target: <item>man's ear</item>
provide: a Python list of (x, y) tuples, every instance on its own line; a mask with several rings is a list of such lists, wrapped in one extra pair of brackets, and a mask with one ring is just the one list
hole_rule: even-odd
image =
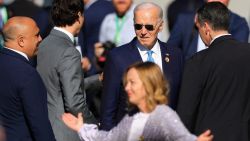
[(211, 33), (211, 26), (206, 22), (204, 22), (205, 31), (206, 35)]
[(23, 48), (24, 46), (24, 36), (23, 35), (19, 35), (17, 38), (17, 42), (20, 47)]
[(80, 24), (80, 18), (82, 15), (82, 13), (80, 12), (78, 12), (78, 19), (77, 20)]
[(163, 30), (163, 26), (164, 22), (163, 19), (161, 22), (160, 20), (159, 28), (159, 32)]

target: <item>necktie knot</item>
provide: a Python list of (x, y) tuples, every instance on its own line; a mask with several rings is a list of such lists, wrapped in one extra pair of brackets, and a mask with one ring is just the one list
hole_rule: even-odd
[(152, 62), (154, 62), (154, 60), (152, 56), (153, 52), (154, 51), (149, 50), (148, 52), (147, 50), (147, 54), (148, 56), (147, 61)]

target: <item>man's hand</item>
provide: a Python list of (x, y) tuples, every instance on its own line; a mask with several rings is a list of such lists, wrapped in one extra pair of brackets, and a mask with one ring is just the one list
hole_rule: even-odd
[(105, 50), (102, 43), (98, 42), (99, 43), (95, 43), (94, 48), (95, 46), (94, 50), (95, 48), (95, 56), (98, 58), (100, 58), (104, 52)]
[(91, 66), (91, 64), (88, 58), (87, 57), (83, 57), (81, 61), (82, 67), (82, 68), (84, 71), (85, 72), (89, 70), (90, 70)]

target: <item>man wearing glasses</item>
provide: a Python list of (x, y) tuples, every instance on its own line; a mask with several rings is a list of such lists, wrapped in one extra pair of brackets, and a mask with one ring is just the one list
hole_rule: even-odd
[(122, 83), (122, 79), (124, 71), (126, 70), (128, 66), (136, 62), (141, 62), (150, 61), (155, 63), (159, 65), (166, 77), (170, 81), (171, 89), (171, 93), (169, 97), (170, 106), (175, 109), (182, 69), (182, 59), (181, 52), (176, 48), (166, 46), (166, 44), (160, 41), (157, 37), (158, 33), (162, 30), (163, 26), (163, 19), (162, 21), (163, 14), (162, 10), (159, 6), (151, 2), (148, 2), (137, 5), (134, 10), (134, 27), (136, 36), (131, 42), (120, 47), (114, 49), (109, 52), (105, 66), (104, 71), (104, 88), (102, 97), (101, 110), (101, 128), (105, 130), (109, 130), (117, 124), (122, 118), (127, 111), (126, 108), (126, 95), (123, 88)]

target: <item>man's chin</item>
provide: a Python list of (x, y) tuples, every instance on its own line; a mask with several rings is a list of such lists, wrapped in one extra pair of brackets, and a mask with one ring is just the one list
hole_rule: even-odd
[(142, 46), (143, 44), (143, 46), (147, 44), (147, 39), (140, 39), (139, 41)]
[(140, 42), (141, 45), (145, 47), (148, 47), (149, 45), (149, 43), (147, 42)]

